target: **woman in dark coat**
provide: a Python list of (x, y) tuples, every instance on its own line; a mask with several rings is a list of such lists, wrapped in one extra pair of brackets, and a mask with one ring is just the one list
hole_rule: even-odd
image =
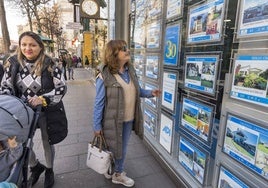
[(63, 108), (62, 98), (65, 94), (67, 90), (61, 69), (55, 66), (51, 58), (45, 54), (45, 47), (40, 37), (35, 32), (28, 31), (21, 34), (19, 38), (19, 45), (15, 55), (12, 55), (5, 64), (6, 68), (0, 89), (0, 94), (9, 94), (17, 96), (34, 108), (38, 105), (42, 105), (42, 111), (40, 114), (38, 121), (38, 126), (40, 127), (46, 163), (46, 166), (42, 164), (37, 160), (34, 152), (32, 151), (30, 159), (31, 175), (33, 186), (38, 180), (40, 175), (45, 171), (45, 177), (44, 188), (51, 188), (54, 183), (54, 175), (53, 168), (55, 152), (54, 146), (53, 144), (57, 143), (64, 139), (67, 135), (67, 119), (64, 125), (60, 124), (51, 126), (51, 117), (49, 121), (47, 113), (56, 114), (55, 110), (64, 112), (64, 106)]

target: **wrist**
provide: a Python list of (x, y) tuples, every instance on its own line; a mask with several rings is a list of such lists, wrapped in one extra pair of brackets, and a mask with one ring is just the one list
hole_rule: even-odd
[(151, 93), (151, 97), (154, 97), (154, 91), (152, 89)]
[(42, 101), (42, 106), (45, 107), (47, 106), (47, 102), (45, 98), (43, 96), (39, 96), (39, 97)]

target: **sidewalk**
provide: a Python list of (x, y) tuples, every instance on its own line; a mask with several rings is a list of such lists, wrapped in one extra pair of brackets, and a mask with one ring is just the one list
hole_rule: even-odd
[[(69, 124), (69, 132), (67, 138), (62, 142), (56, 145), (55, 146), (56, 153), (54, 170), (55, 172), (55, 183), (53, 188), (123, 188), (124, 186), (114, 184), (109, 180), (105, 179), (103, 175), (98, 174), (86, 166), (86, 159), (88, 143), (92, 139), (93, 133), (92, 128), (93, 120), (93, 110), (95, 94), (95, 90), (94, 81), (90, 80), (91, 76), (89, 70), (81, 68), (76, 68), (74, 74), (74, 79), (76, 80), (67, 81), (68, 91), (64, 98), (64, 102)], [(135, 183), (134, 188), (173, 188), (177, 187), (161, 167), (140, 139), (133, 133), (130, 141), (126, 164), (126, 171), (130, 177), (134, 179)], [(43, 164), (44, 162), (45, 164), (42, 143), (40, 137), (40, 131), (37, 129), (34, 139), (34, 147), (37, 156)], [(38, 182), (33, 188), (43, 188), (44, 179), (44, 175), (43, 173)]]

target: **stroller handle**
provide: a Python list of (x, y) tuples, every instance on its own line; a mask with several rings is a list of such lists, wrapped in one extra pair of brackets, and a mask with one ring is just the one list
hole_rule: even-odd
[(42, 105), (37, 105), (36, 108), (33, 121), (31, 127), (28, 138), (33, 138), (36, 128), (40, 114), (42, 110)]

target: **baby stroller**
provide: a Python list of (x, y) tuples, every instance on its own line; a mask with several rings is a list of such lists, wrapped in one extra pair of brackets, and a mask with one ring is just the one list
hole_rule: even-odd
[(38, 106), (36, 110), (34, 111), (28, 106), (20, 99), (14, 96), (8, 95), (0, 95), (0, 134), (3, 134), (7, 136), (16, 136), (17, 142), (22, 143), (23, 147), (23, 153), (19, 160), (14, 164), (11, 171), (9, 176), (6, 181), (7, 182), (14, 183), (17, 187), (22, 188), (30, 188), (32, 183), (30, 178), (28, 178), (28, 169), (29, 157), (32, 146), (32, 141), (36, 128), (37, 123), (41, 110), (41, 106)]

